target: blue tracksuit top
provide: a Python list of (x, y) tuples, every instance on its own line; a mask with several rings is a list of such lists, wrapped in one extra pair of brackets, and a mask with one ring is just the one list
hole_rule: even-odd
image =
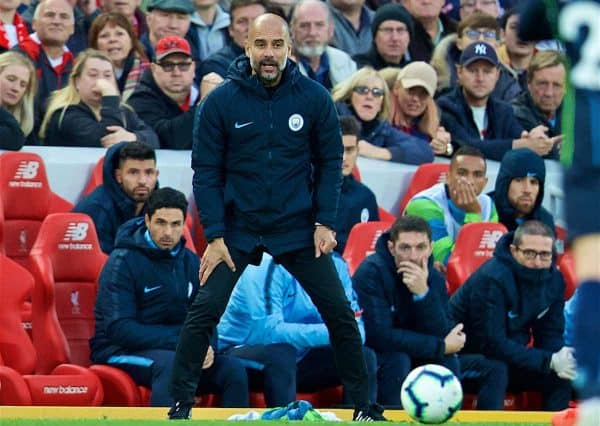
[[(217, 328), (219, 339), (218, 345), (220, 349), (226, 349), (233, 346), (281, 343), (289, 343), (297, 349), (299, 360), (309, 349), (330, 344), (328, 331), (319, 313), (307, 294), (296, 280), (280, 265), (275, 264), (271, 256), (265, 253), (259, 266), (249, 266), (238, 280), (225, 311)], [(331, 254), (351, 307), (356, 314), (360, 332), (364, 342), (364, 330), (361, 314), (346, 263), (338, 254)]]
[(115, 249), (111, 254), (103, 268), (99, 278), (98, 293), (95, 308), (95, 335), (90, 341), (92, 362), (105, 363), (110, 356), (150, 349), (175, 350), (180, 331), (187, 314), (188, 307), (196, 295), (199, 285), (199, 260), (196, 254), (186, 248), (184, 238), (174, 252), (151, 247), (144, 235), (147, 229), (142, 218), (134, 218), (120, 227), (117, 236)]
[(248, 58), (239, 56), (229, 69), (228, 79), (205, 98), (198, 108), (193, 134), (192, 165), (194, 171), (193, 188), (201, 222), (208, 240), (223, 237), (228, 245), (249, 253), (259, 245), (275, 256), (295, 250), (313, 246), (313, 235), (315, 221), (334, 229), (342, 177), (341, 170), (343, 149), (338, 119), (334, 105), (328, 93), (321, 84), (301, 75), (293, 61), (288, 61), (279, 85), (268, 91), (251, 70)]

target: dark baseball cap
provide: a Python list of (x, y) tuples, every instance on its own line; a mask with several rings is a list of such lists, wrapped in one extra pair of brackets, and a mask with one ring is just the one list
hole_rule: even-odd
[(463, 66), (467, 66), (472, 63), (479, 60), (483, 60), (487, 61), (496, 67), (500, 64), (494, 47), (487, 43), (483, 42), (474, 42), (469, 45), (465, 48), (461, 54), (459, 63)]
[(148, 12), (153, 10), (153, 9), (190, 14), (190, 15), (194, 13), (195, 9), (193, 4), (191, 0), (150, 0), (147, 7)]

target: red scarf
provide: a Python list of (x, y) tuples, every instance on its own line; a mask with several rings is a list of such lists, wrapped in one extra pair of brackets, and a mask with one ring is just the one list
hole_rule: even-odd
[(180, 108), (183, 112), (187, 112), (189, 110), (191, 98), (191, 93), (190, 93), (182, 105), (180, 105)]
[[(18, 41), (17, 44), (21, 44), (25, 40), (29, 39), (29, 33), (26, 25), (24, 21), (19, 14), (15, 12), (13, 20), (13, 24), (16, 28), (17, 36)], [(0, 47), (7, 50), (13, 47), (9, 45), (9, 40), (7, 36), (6, 31), (4, 27), (4, 23), (0, 21)]]

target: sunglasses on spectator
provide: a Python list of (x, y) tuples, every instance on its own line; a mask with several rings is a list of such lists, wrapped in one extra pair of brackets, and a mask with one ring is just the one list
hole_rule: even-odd
[(186, 62), (172, 62), (167, 61), (163, 62), (158, 62), (157, 65), (158, 65), (166, 72), (171, 72), (177, 67), (181, 72), (185, 72), (189, 70), (193, 62), (192, 61)]
[(361, 85), (353, 88), (353, 91), (358, 94), (362, 95), (366, 95), (370, 92), (374, 97), (378, 98), (383, 96), (384, 94), (384, 90), (379, 88), (370, 88), (366, 86)]
[(517, 251), (520, 251), (526, 259), (530, 260), (534, 260), (535, 258), (539, 256), (540, 260), (543, 261), (548, 261), (552, 259), (553, 252), (549, 251), (538, 251), (531, 249), (521, 249), (520, 247), (516, 246)]
[(469, 29), (465, 31), (465, 33), (466, 37), (472, 40), (479, 40), (482, 35), (484, 39), (489, 40), (496, 40), (497, 36), (495, 31), (487, 30), (489, 31), (480, 31), (472, 29)]

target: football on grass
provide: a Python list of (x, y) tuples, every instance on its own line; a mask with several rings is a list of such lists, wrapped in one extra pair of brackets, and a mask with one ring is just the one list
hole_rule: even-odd
[(401, 400), (404, 410), (414, 419), (422, 423), (431, 424), (443, 423), (452, 417), (461, 407), (463, 396), (462, 388), (459, 379), (448, 369), (442, 366), (433, 364), (427, 364), (411, 371), (404, 381), (401, 387)]

